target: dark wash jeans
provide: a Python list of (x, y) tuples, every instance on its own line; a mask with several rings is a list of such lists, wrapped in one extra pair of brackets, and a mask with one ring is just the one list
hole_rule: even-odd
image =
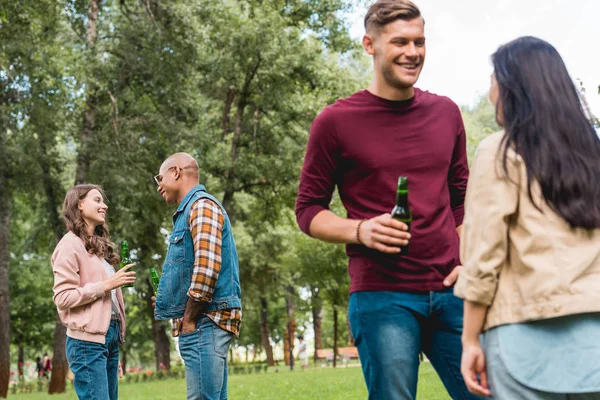
[(120, 326), (118, 321), (112, 320), (106, 335), (105, 344), (101, 344), (67, 337), (66, 342), (66, 354), (69, 366), (74, 375), (74, 388), (79, 399), (86, 400), (118, 400), (118, 382), (119, 344)]
[(450, 288), (439, 292), (419, 293), (376, 291), (355, 292), (350, 295), (349, 306), (349, 316), (351, 328), (359, 354), (370, 400), (408, 400), (416, 398), (419, 361), (419, 352), (424, 352), (440, 377), (452, 399), (480, 399), (468, 392), (460, 372), (460, 363), (462, 351), (461, 340), (463, 317), (463, 301), (455, 296)]

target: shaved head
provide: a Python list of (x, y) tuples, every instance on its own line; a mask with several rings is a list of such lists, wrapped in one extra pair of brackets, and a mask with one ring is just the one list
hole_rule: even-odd
[(193, 176), (195, 176), (197, 180), (199, 176), (199, 166), (196, 160), (189, 154), (184, 152), (179, 152), (181, 153), (176, 153), (168, 157), (162, 164), (160, 169), (161, 173), (175, 166), (179, 167), (183, 170), (185, 170)]
[(182, 167), (186, 166), (193, 167), (196, 171), (200, 170), (197, 162), (190, 154), (183, 152), (179, 152), (181, 153), (176, 153), (168, 157), (162, 164), (161, 169), (165, 167), (169, 168), (173, 166), (178, 166)]

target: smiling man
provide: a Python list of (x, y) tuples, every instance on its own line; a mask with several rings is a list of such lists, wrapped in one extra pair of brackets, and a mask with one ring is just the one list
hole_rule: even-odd
[[(414, 88), (424, 64), (426, 52), (424, 22), (419, 10), (412, 2), (404, 0), (380, 0), (371, 6), (365, 18), (364, 50), (373, 57), (374, 77), (369, 87), (325, 108), (315, 120), (311, 129), (301, 176), (296, 211), (299, 226), (306, 233), (323, 241), (348, 244), (350, 286), (349, 319), (360, 357), (370, 399), (415, 399), (420, 351), (426, 353), (453, 399), (472, 399), (460, 375), (461, 337), (463, 304), (453, 293), (452, 287), (459, 273), (459, 233), (464, 211), (463, 205), (468, 175), (465, 132), (459, 109), (450, 99)], [(405, 224), (391, 218), (399, 176), (408, 176), (409, 202), (413, 215), (410, 234)], [(328, 208), (336, 185), (347, 212), (347, 218), (337, 217)], [(404, 255), (399, 248), (410, 241), (410, 251)]]
[(155, 316), (156, 320), (173, 319), (173, 336), (178, 336), (180, 353), (185, 363), (187, 394), (187, 400), (198, 400), (227, 399), (227, 383), (228, 379), (227, 356), (232, 337), (239, 334), (242, 317), (238, 257), (229, 217), (220, 202), (206, 191), (204, 186), (199, 184), (199, 167), (195, 159), (186, 153), (176, 153), (165, 160), (155, 178), (159, 193), (168, 204), (177, 205), (177, 209), (173, 215), (173, 231), (169, 239), (169, 245), (155, 301)]

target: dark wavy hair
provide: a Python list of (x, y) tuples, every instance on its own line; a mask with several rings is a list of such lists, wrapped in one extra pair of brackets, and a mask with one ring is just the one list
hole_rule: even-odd
[(115, 249), (115, 244), (110, 241), (109, 229), (105, 223), (95, 227), (94, 234), (90, 236), (87, 232), (87, 225), (79, 209), (79, 202), (84, 199), (91, 190), (95, 189), (99, 191), (104, 199), (106, 199), (105, 193), (100, 186), (88, 184), (82, 184), (71, 187), (68, 191), (65, 197), (62, 208), (62, 216), (68, 230), (72, 232), (83, 240), (86, 250), (104, 259), (111, 265), (118, 266), (120, 259)]
[(496, 108), (497, 117), (501, 113), (505, 134), (501, 148), (504, 171), (507, 175), (507, 150), (512, 149), (523, 158), (527, 173), (529, 198), (533, 201), (531, 186), (535, 180), (540, 184), (543, 197), (549, 206), (573, 228), (595, 229), (600, 227), (600, 139), (585, 114), (579, 94), (560, 55), (552, 45), (536, 37), (521, 37), (502, 46), (491, 56), (499, 91), (499, 101)]

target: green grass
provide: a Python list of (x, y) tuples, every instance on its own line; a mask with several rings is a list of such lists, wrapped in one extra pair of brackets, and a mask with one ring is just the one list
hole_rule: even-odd
[[(229, 385), (229, 399), (234, 400), (256, 399), (275, 400), (311, 400), (315, 399), (340, 400), (367, 399), (367, 394), (361, 369), (356, 367), (334, 369), (326, 368), (314, 368), (304, 372), (300, 370), (292, 372), (282, 371), (277, 373), (271, 372), (264, 374), (236, 375), (230, 376)], [(181, 379), (177, 380), (172, 379), (163, 381), (154, 381), (146, 383), (137, 383), (121, 384), (119, 388), (119, 400), (178, 400), (185, 399), (185, 381)], [(417, 398), (421, 400), (446, 400), (450, 399), (432, 367), (428, 362), (421, 365)], [(73, 389), (69, 387), (69, 392), (62, 395), (49, 396), (43, 393), (9, 395), (9, 398), (20, 400), (39, 400), (43, 399), (60, 400), (69, 400), (76, 399)]]

